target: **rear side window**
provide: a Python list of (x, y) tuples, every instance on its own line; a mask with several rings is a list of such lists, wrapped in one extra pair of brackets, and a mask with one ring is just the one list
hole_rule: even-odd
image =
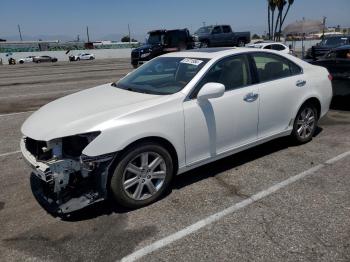
[(201, 81), (198, 85), (198, 87), (202, 87), (205, 83), (214, 82), (220, 83), (224, 85), (226, 91), (235, 89), (243, 87), (251, 84), (251, 78), (249, 68), (249, 63), (246, 55), (237, 55), (239, 56), (234, 56), (223, 59), (219, 61), (209, 70)]
[(271, 49), (272, 46), (270, 45), (268, 45), (263, 48), (264, 49)]
[(257, 53), (252, 55), (254, 61), (257, 69), (258, 75), (260, 82), (270, 81), (273, 80), (291, 76), (296, 75), (302, 73), (302, 69), (294, 63), (287, 59), (278, 55), (270, 54)]
[(279, 51), (284, 50), (285, 50), (285, 47), (282, 45), (278, 44), (274, 44), (273, 46), (272, 44), (272, 49), (275, 50)]
[(221, 27), (223, 28), (223, 33), (230, 33), (231, 31), (229, 26), (225, 26)]
[(167, 33), (165, 37), (165, 41), (169, 46), (174, 47), (178, 46), (181, 43), (185, 43), (186, 41), (186, 36), (187, 36), (185, 31), (171, 31)]
[(212, 32), (213, 34), (217, 34), (222, 33), (221, 27), (219, 26), (215, 26)]

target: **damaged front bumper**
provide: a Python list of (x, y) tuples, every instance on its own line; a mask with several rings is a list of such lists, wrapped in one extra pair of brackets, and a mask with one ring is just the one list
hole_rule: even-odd
[(49, 212), (57, 215), (70, 213), (76, 211), (107, 198), (107, 181), (109, 168), (113, 161), (115, 154), (111, 154), (95, 157), (82, 156), (78, 158), (57, 158), (53, 157), (48, 160), (38, 160), (36, 156), (27, 149), (26, 144), (26, 137), (23, 137), (20, 144), (22, 154), (25, 160), (33, 170), (30, 181), (33, 193), (38, 202)]

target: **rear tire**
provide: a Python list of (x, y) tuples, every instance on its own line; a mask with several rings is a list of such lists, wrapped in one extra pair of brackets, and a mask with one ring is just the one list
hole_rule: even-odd
[(244, 47), (245, 45), (245, 41), (243, 39), (239, 39), (237, 45), (239, 47)]
[(159, 199), (168, 187), (172, 179), (174, 170), (172, 158), (168, 151), (160, 144), (149, 142), (145, 142), (133, 146), (126, 150), (121, 156), (112, 176), (110, 184), (110, 190), (115, 201), (122, 206), (129, 208), (139, 208), (150, 204)]
[(292, 134), (291, 134), (294, 141), (299, 144), (303, 144), (308, 142), (311, 141), (313, 137), (317, 127), (318, 117), (318, 113), (316, 107), (311, 103), (305, 103), (300, 109), (296, 117), (294, 122)]
[(209, 48), (210, 46), (210, 42), (206, 40), (207, 41), (203, 41), (200, 46), (202, 48)]

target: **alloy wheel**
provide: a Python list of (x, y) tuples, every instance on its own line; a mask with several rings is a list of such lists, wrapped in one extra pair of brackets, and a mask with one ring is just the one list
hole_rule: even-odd
[(316, 122), (315, 115), (314, 111), (310, 108), (307, 107), (301, 112), (297, 120), (297, 135), (303, 139), (309, 138), (313, 133), (313, 132), (315, 125)]
[(159, 191), (162, 187), (164, 183), (166, 176), (166, 166), (165, 161), (162, 156), (155, 152), (144, 152), (139, 154), (128, 163), (123, 173), (122, 183), (123, 189), (130, 198), (136, 200), (144, 200), (149, 198)]

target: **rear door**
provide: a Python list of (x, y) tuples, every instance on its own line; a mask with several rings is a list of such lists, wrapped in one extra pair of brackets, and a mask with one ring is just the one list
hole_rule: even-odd
[(286, 131), (294, 121), (295, 109), (298, 107), (304, 91), (308, 84), (304, 76), (300, 67), (286, 58), (275, 54), (262, 52), (251, 54), (252, 60), (256, 68), (259, 81), (260, 104), (259, 111), (259, 116), (258, 137), (261, 138), (267, 137)]
[(223, 26), (222, 27), (223, 32), (222, 37), (222, 44), (226, 46), (231, 46), (233, 45), (232, 32), (232, 31), (230, 27), (231, 26), (225, 25)]
[(215, 26), (212, 31), (212, 35), (210, 43), (211, 46), (221, 46), (222, 44), (222, 35), (223, 35), (222, 31), (222, 27), (220, 26)]
[(334, 95), (339, 95), (346, 96), (350, 95), (350, 49), (344, 49), (340, 50), (336, 50), (336, 56), (334, 66), (333, 64), (331, 75), (332, 73), (333, 79)]

